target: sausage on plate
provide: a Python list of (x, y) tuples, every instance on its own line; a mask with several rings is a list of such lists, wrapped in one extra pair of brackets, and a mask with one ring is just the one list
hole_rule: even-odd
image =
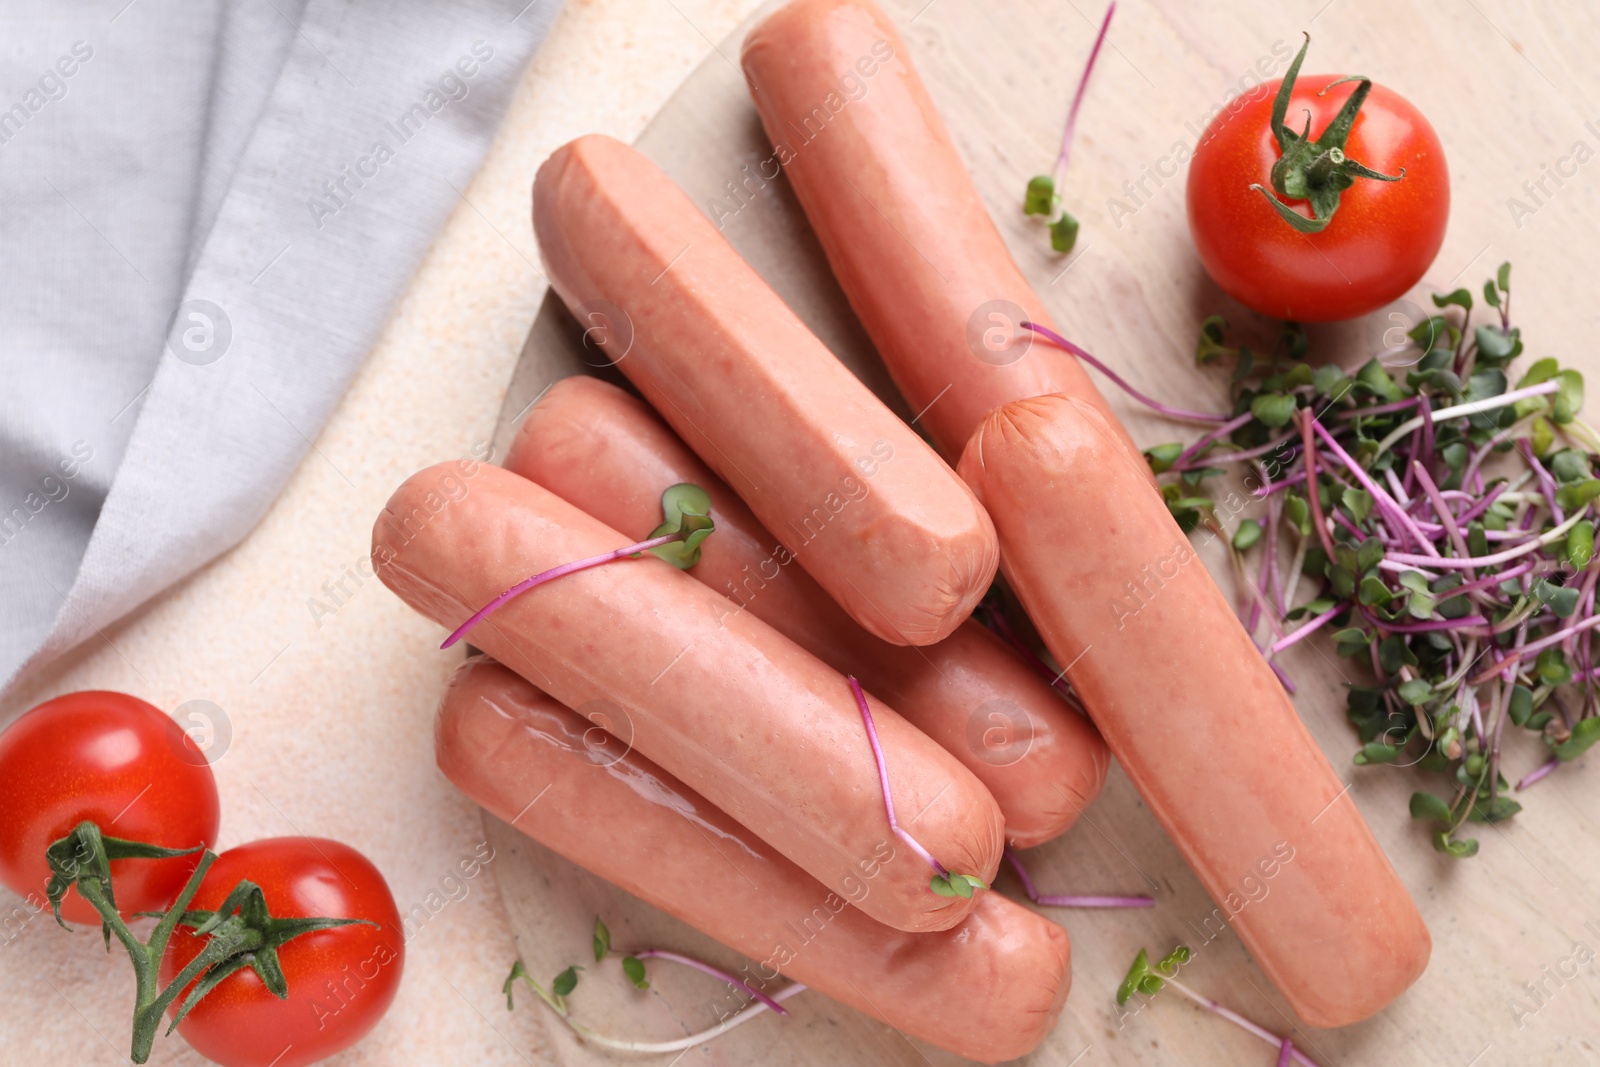
[[(987, 1062), (1008, 1060), (1030, 1052), (1053, 1027), (1070, 986), (1070, 946), (1063, 928), (995, 893), (981, 891), (970, 914), (955, 928), (939, 933), (904, 933), (873, 921), (856, 905), (882, 892), (883, 855), (905, 853), (905, 847), (888, 835), (836, 891), (817, 882), (744, 827), (670, 775), (495, 662), (477, 658), (458, 669), (441, 703), (434, 732), (440, 769), (473, 800), (552, 850), (751, 959), (738, 977), (770, 996), (780, 975), (958, 1055)], [(724, 1010), (730, 1013), (744, 1003), (731, 989)], [(803, 1000), (786, 1005), (803, 1015)]]
[(1094, 384), (1074, 357), (1033, 337), (1020, 323), (1055, 324), (1012, 258), (892, 21), (869, 0), (793, 0), (756, 26), (743, 43), (742, 66), (769, 138), (843, 290), (908, 402), (945, 456), (954, 461), (983, 416), (1011, 399), (1060, 392), (1089, 400), (1118, 425)]
[(994, 533), (986, 515), (942, 460), (821, 343), (666, 174), (636, 150), (609, 137), (592, 134), (565, 145), (540, 167), (534, 190), (534, 225), (551, 282), (580, 322), (604, 330), (602, 349), (674, 428), (863, 628), (890, 643), (921, 645), (941, 640), (965, 619), (987, 590), (997, 565)]
[(1080, 400), (1048, 395), (1014, 402), (989, 415), (968, 445), (959, 469), (993, 515), (1000, 534), (1004, 573), (1135, 787), (1218, 905), (1219, 926), (1230, 925), (1302, 1019), (1317, 1027), (1341, 1026), (1367, 1018), (1394, 1000), (1423, 972), (1431, 951), (1431, 937), (1411, 898), (1340, 780), (1185, 536), (1142, 474), (1143, 458), (1127, 449), (1095, 408)]
[[(843, 676), (750, 613), (728, 616), (726, 599), (668, 563), (649, 555), (569, 573), (510, 600), (471, 631), (469, 640), (553, 696), (623, 737), (830, 887), (839, 888), (889, 831), (874, 758), (856, 702)], [(450, 628), (521, 580), (560, 565), (614, 551), (634, 542), (532, 482), (495, 466), (450, 462), (423, 470), (402, 484), (374, 525), (373, 556), (380, 579), (420, 613)], [(888, 707), (869, 697), (890, 776), (891, 793), (901, 825), (948, 869), (990, 881), (1001, 859), (1004, 823), (994, 800), (968, 769)], [(903, 847), (877, 878), (873, 894), (859, 905), (880, 922), (906, 930), (948, 929), (972, 908), (973, 900), (934, 894), (931, 867)]]
[(1067, 704), (1001, 639), (971, 619), (941, 642), (918, 648), (891, 645), (864, 633), (805, 572), (784, 561), (784, 552), (739, 499), (640, 401), (613, 385), (582, 375), (556, 382), (530, 409), (505, 460), (506, 468), (536, 482), (625, 535), (643, 537), (661, 521), (660, 494), (669, 485), (688, 481), (709, 491), (717, 529), (689, 574), (730, 599), (723, 612), (749, 611), (843, 673), (850, 674), (959, 759), (989, 789), (1004, 816), (1007, 841), (1018, 847), (1036, 846), (1064, 832), (1101, 791), (1110, 761), (1105, 744), (1081, 712)]

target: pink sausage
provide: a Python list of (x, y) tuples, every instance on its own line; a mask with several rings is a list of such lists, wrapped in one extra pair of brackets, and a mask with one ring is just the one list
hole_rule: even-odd
[(940, 458), (828, 351), (669, 178), (637, 150), (607, 137), (592, 134), (563, 146), (541, 167), (534, 188), (534, 224), (552, 284), (581, 321), (618, 318), (612, 329), (632, 338), (616, 364), (671, 425), (864, 629), (893, 644), (925, 645), (948, 637), (986, 592), (996, 569), (995, 537), (987, 516)]
[[(770, 995), (780, 975), (958, 1055), (990, 1063), (1020, 1057), (1036, 1047), (1054, 1026), (1070, 986), (1070, 946), (1064, 929), (993, 892), (980, 893), (970, 914), (957, 927), (941, 933), (901, 933), (875, 922), (849, 901), (867, 901), (881, 891), (882, 862), (869, 855), (839, 892), (829, 890), (686, 786), (497, 663), (470, 659), (455, 675), (439, 709), (434, 737), (440, 769), (470, 798), (552, 850), (753, 960), (739, 976)], [(776, 1024), (776, 1028), (807, 1026), (805, 1000), (787, 1003), (796, 1017)], [(905, 851), (887, 836), (878, 842), (881, 855)], [(743, 1004), (730, 990), (729, 1012)]]
[[(891, 20), (869, 0), (793, 0), (763, 21), (746, 37), (741, 61), (769, 138), (843, 289), (909, 404), (945, 456), (955, 459), (983, 416), (1004, 403), (1025, 397), (1060, 392), (1085, 399), (1119, 425), (1077, 359), (1032, 337), (1020, 324), (1024, 320), (1055, 328), (1051, 318), (1013, 260)], [(839, 92), (844, 79), (867, 86), (863, 95), (846, 100)]]
[[(1254, 958), (1304, 1021), (1320, 1028), (1354, 1023), (1386, 1007), (1423, 972), (1432, 942), (1417, 908), (1316, 742), (1159, 497), (1143, 478), (1141, 457), (1127, 450), (1095, 408), (1080, 400), (1052, 395), (1013, 402), (985, 418), (958, 467), (991, 512), (1000, 533), (1003, 570), (1054, 657), (1069, 665), (1068, 676), (1122, 767), (1215, 901), (1237, 914), (1231, 923)], [(1267, 895), (1244, 900), (1240, 886), (1265, 882)]]
[[(888, 831), (877, 770), (858, 708), (844, 677), (751, 614), (727, 615), (727, 600), (672, 566), (649, 555), (567, 574), (511, 600), (471, 631), (470, 640), (558, 699), (617, 732), (828, 886), (838, 888)], [(531, 575), (630, 545), (630, 540), (523, 477), (490, 466), (451, 462), (420, 471), (398, 489), (373, 527), (373, 556), (380, 579), (420, 613), (452, 629), (504, 590)], [(901, 824), (947, 868), (989, 880), (998, 868), (1003, 842), (1002, 817), (993, 800), (972, 773), (892, 710), (872, 701)], [(946, 929), (962, 921), (973, 901), (936, 895), (930, 888), (931, 868), (906, 847), (882, 871), (863, 908), (881, 922), (905, 930)]]
[(862, 631), (803, 570), (778, 564), (776, 542), (744, 505), (641, 401), (598, 379), (578, 375), (556, 383), (530, 410), (506, 458), (505, 468), (537, 482), (625, 535), (644, 537), (659, 523), (661, 490), (679, 482), (695, 483), (710, 492), (717, 530), (689, 574), (714, 589), (757, 616), (841, 672), (853, 675), (958, 759), (990, 790), (1004, 817), (1007, 840), (1019, 847), (1036, 846), (1064, 832), (1101, 791), (1109, 763), (1108, 751), (1088, 720), (1058, 697), (1000, 638), (970, 619), (939, 644), (917, 648), (890, 645)]

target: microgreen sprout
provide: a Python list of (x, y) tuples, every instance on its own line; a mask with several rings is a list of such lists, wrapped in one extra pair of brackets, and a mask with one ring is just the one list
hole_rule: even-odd
[(1282, 81), (1274, 101), (1271, 126), (1281, 154), (1270, 170), (1270, 183), (1279, 196), (1309, 202), (1313, 216), (1309, 219), (1292, 210), (1259, 183), (1249, 187), (1260, 193), (1280, 216), (1302, 234), (1318, 233), (1327, 227), (1339, 205), (1341, 194), (1359, 179), (1399, 182), (1405, 174), (1389, 175), (1373, 170), (1346, 155), (1345, 145), (1358, 113), (1372, 87), (1371, 79), (1359, 75), (1341, 78), (1321, 89), (1319, 97), (1334, 87), (1353, 82), (1357, 84), (1335, 117), (1316, 140), (1310, 138), (1310, 112), (1306, 114), (1305, 128), (1298, 133), (1286, 125), (1287, 112), (1298, 74), (1311, 39), (1309, 33)]
[(1282, 1067), (1291, 1061), (1309, 1067), (1319, 1067), (1315, 1062), (1295, 1048), (1290, 1037), (1276, 1035), (1245, 1017), (1190, 988), (1177, 978), (1179, 968), (1192, 960), (1194, 954), (1187, 946), (1179, 945), (1159, 961), (1152, 965), (1145, 950), (1139, 951), (1116, 993), (1117, 1004), (1122, 1005), (1135, 996), (1152, 997), (1169, 985), (1197, 1005), (1231, 1022), (1279, 1050), (1278, 1064)]
[(667, 488), (662, 497), (664, 520), (645, 540), (613, 551), (562, 564), (534, 575), (504, 591), (472, 615), (447, 637), (439, 648), (448, 649), (458, 642), (482, 620), (509, 601), (543, 583), (586, 569), (629, 558), (635, 558), (647, 551), (683, 570), (691, 568), (700, 559), (700, 545), (716, 529), (710, 514), (710, 496), (701, 488), (688, 483), (681, 483)]
[[(1246, 599), (1240, 618), (1288, 688), (1279, 655), (1308, 639), (1324, 640), (1371, 672), (1371, 682), (1348, 687), (1348, 715), (1360, 738), (1356, 764), (1410, 766), (1444, 776), (1444, 795), (1419, 791), (1410, 808), (1440, 853), (1461, 859), (1476, 854), (1478, 842), (1460, 834), (1470, 824), (1500, 824), (1522, 810), (1501, 768), (1507, 728), (1537, 735), (1548, 755), (1515, 786), (1525, 790), (1600, 743), (1600, 665), (1595, 654), (1600, 480), (1594, 467), (1600, 436), (1582, 417), (1584, 377), (1547, 356), (1515, 371), (1525, 341), (1510, 317), (1510, 265), (1505, 263), (1483, 287), (1488, 322), (1474, 322), (1474, 295), (1465, 288), (1433, 297), (1437, 312), (1415, 324), (1404, 341), (1354, 369), (1308, 363), (1305, 331), (1286, 323), (1270, 352), (1228, 345), (1226, 323), (1214, 316), (1203, 323), (1194, 355), (1201, 366), (1231, 363), (1230, 412), (1207, 417), (1161, 404), (1112, 379), (1140, 401), (1172, 418), (1213, 424), (1193, 445), (1158, 444), (1145, 452), (1176, 522), (1188, 532), (1206, 526), (1223, 541)], [(1247, 492), (1230, 536), (1203, 484), (1230, 471), (1245, 475)], [(1101, 366), (1084, 351), (1035, 325), (1038, 335)], [(1252, 574), (1245, 563), (1252, 552), (1260, 564)]]
[(1022, 883), (1026, 894), (1035, 904), (1048, 907), (1103, 908), (1141, 908), (1155, 906), (1153, 898), (1146, 896), (1087, 896), (1041, 895), (1015, 849), (1007, 846), (1004, 853), (1006, 859)]
[(578, 987), (581, 966), (571, 965), (551, 979), (548, 989), (534, 980), (520, 959), (515, 962), (502, 988), (508, 1011), (514, 1009), (514, 987), (519, 978), (579, 1037), (591, 1043), (614, 1050), (647, 1053), (677, 1052), (707, 1042), (763, 1012), (788, 1013), (782, 1002), (808, 989), (805, 985), (794, 983), (771, 995), (764, 994), (736, 976), (692, 957), (662, 949), (650, 949), (623, 952), (612, 947), (610, 931), (597, 916), (593, 936), (593, 952), (597, 965), (612, 955), (619, 957), (625, 977), (637, 990), (648, 990), (650, 986), (643, 961), (647, 959), (660, 959), (677, 963), (713, 977), (750, 996), (753, 1003), (714, 1026), (682, 1038), (658, 1042), (614, 1038), (594, 1030), (574, 1018), (567, 999)]
[(935, 871), (929, 886), (939, 896), (970, 898), (976, 890), (989, 888), (985, 882), (973, 875), (950, 872), (923, 846), (907, 831), (898, 824), (894, 809), (887, 767), (868, 702), (860, 684), (854, 676), (849, 676), (847, 680), (861, 714), (877, 769), (888, 823), (892, 832), (902, 840)]
[(1035, 176), (1028, 182), (1024, 200), (1024, 214), (1047, 216), (1052, 250), (1064, 254), (1070, 252), (1076, 243), (1080, 222), (1063, 207), (1062, 193), (1078, 116), (1089, 79), (1104, 41), (1116, 7), (1114, 0), (1108, 6), (1073, 97), (1069, 110), (1057, 159), (1052, 174)]

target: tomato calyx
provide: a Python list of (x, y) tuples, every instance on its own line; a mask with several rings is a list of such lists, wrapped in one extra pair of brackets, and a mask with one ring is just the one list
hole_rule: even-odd
[[(136, 841), (103, 836), (93, 821), (81, 822), (69, 835), (52, 843), (46, 850), (46, 858), (51, 877), (46, 886), (46, 895), (58, 924), (69, 930), (61, 915), (61, 903), (74, 884), (78, 886), (79, 894), (105, 916), (107, 909), (113, 914), (117, 913), (109, 863), (114, 860), (175, 858), (201, 851), (204, 846), (181, 849), (172, 849)], [(112, 928), (103, 918), (102, 931), (108, 946)]]
[(1311, 113), (1307, 113), (1304, 129), (1297, 133), (1284, 123), (1298, 73), (1311, 41), (1306, 33), (1305, 42), (1288, 69), (1275, 98), (1270, 122), (1281, 154), (1270, 170), (1271, 187), (1282, 197), (1309, 201), (1314, 218), (1308, 218), (1292, 210), (1260, 183), (1252, 184), (1287, 223), (1303, 234), (1316, 233), (1326, 229), (1339, 205), (1341, 194), (1360, 178), (1396, 183), (1406, 176), (1403, 167), (1398, 175), (1388, 175), (1363, 165), (1346, 154), (1345, 145), (1356, 117), (1372, 88), (1372, 80), (1364, 76), (1350, 76), (1334, 81), (1319, 91), (1318, 96), (1337, 86), (1351, 82), (1358, 84), (1333, 120), (1315, 141), (1310, 138)]
[[(135, 971), (136, 988), (131, 1060), (140, 1065), (148, 1060), (163, 1014), (192, 982), (194, 987), (165, 1031), (169, 1035), (183, 1017), (221, 981), (249, 965), (279, 1000), (287, 996), (287, 986), (275, 951), (284, 943), (307, 932), (357, 923), (373, 924), (366, 920), (335, 918), (276, 918), (269, 913), (262, 888), (242, 879), (215, 912), (187, 910), (218, 854), (203, 846), (179, 850), (104, 836), (96, 823), (87, 819), (46, 849), (51, 878), (45, 890), (60, 923), (60, 901), (74, 884), (80, 896), (100, 914), (107, 950), (114, 935), (127, 951)], [(167, 911), (139, 913), (158, 920), (147, 941), (140, 941), (123, 919), (116, 906), (109, 865), (113, 859), (161, 859), (197, 853), (202, 854), (190, 878)], [(173, 934), (181, 924), (209, 937), (204, 947), (164, 989), (160, 987), (159, 968)]]
[[(176, 922), (193, 930), (195, 935), (210, 935), (207, 950), (221, 941), (227, 948), (223, 957), (202, 970), (198, 982), (172, 1018), (169, 1034), (204, 996), (232, 974), (249, 966), (272, 994), (280, 1000), (287, 999), (287, 983), (276, 950), (290, 940), (310, 932), (357, 924), (377, 926), (369, 920), (321, 917), (274, 917), (269, 911), (263, 890), (253, 882), (241, 879), (216, 911), (184, 911)], [(181, 989), (188, 973), (194, 970), (194, 962), (170, 985)]]

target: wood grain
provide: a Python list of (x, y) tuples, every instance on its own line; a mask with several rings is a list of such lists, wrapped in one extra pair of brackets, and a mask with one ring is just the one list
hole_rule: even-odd
[[(1429, 293), (1479, 285), (1501, 260), (1513, 260), (1514, 312), (1533, 358), (1551, 354), (1593, 376), (1600, 362), (1584, 341), (1598, 314), (1590, 294), (1600, 259), (1595, 219), (1600, 133), (1599, 12), (1592, 5), (1354, 0), (1236, 0), (1227, 6), (1124, 0), (1082, 112), (1066, 200), (1084, 226), (1073, 258), (1050, 254), (1043, 231), (1019, 212), (1023, 184), (1053, 160), (1062, 117), (1102, 9), (1035, 0), (907, 0), (888, 3), (1010, 247), (1068, 333), (1149, 393), (1189, 407), (1217, 407), (1224, 385), (1189, 358), (1199, 318), (1220, 311), (1246, 336), (1270, 337), (1275, 327), (1223, 297), (1198, 266), (1184, 223), (1183, 169), (1171, 155), (1191, 145), (1210, 114), (1258, 77), (1279, 75), (1303, 28), (1314, 34), (1308, 69), (1366, 73), (1407, 95), (1434, 121), (1450, 159), (1454, 201), (1450, 233), (1435, 266), (1408, 299), (1426, 307)], [(1277, 1032), (1295, 1031), (1300, 1047), (1327, 1067), (1373, 1063), (1468, 1065), (1600, 1063), (1599, 783), (1583, 764), (1566, 768), (1521, 798), (1527, 811), (1508, 826), (1482, 828), (1480, 856), (1462, 863), (1438, 857), (1406, 815), (1408, 794), (1431, 783), (1415, 770), (1352, 767), (1356, 739), (1343, 718), (1343, 684), (1363, 678), (1319, 641), (1304, 641), (1281, 660), (1301, 685), (1296, 703), (1418, 900), (1436, 939), (1431, 969), (1408, 995), (1376, 1019), (1334, 1032), (1302, 1028), (1230, 932), (1206, 940), (1211, 903), (1120, 772), (1074, 831), (1030, 856), (1036, 880), (1049, 892), (1153, 892), (1159, 906), (1143, 912), (1052, 912), (1074, 937), (1075, 987), (1058, 1029), (1028, 1064), (1271, 1064), (1272, 1049), (1168, 993), (1123, 1018), (1111, 995), (1134, 952), (1186, 942), (1198, 949), (1188, 982)], [(736, 67), (740, 30), (699, 68), (637, 142), (724, 225), (724, 233), (846, 363), (904, 414), (905, 410), (843, 299), (782, 178), (735, 205), (725, 185), (771, 154)], [(602, 913), (622, 944), (648, 941), (732, 963), (729, 952), (487, 818), (502, 864), (498, 876), (524, 959), (543, 977), (585, 957), (593, 914)], [(940, 1064), (960, 1062), (809, 993), (791, 1002), (792, 1019), (762, 1018), (689, 1056), (708, 1064)], [(580, 1016), (618, 1033), (661, 1039), (713, 1023), (720, 992), (710, 980), (660, 967), (650, 994), (632, 993), (613, 972), (587, 972), (573, 1003)], [(529, 403), (555, 378), (585, 371), (579, 330), (552, 294), (534, 324), (501, 415), (501, 448)], [(1312, 330), (1314, 355), (1354, 366), (1373, 352), (1390, 320), (1385, 315)], [(1194, 433), (1152, 417), (1104, 389), (1140, 443), (1192, 438)], [(548, 1021), (543, 1058), (572, 1066), (609, 1061)], [(1195, 752), (1194, 774), (1237, 774), (1224, 753)], [(1508, 750), (1513, 779), (1541, 759), (1532, 745)], [(1226, 591), (1234, 587), (1220, 556), (1205, 561)], [(1021, 895), (1006, 875), (999, 891)]]

